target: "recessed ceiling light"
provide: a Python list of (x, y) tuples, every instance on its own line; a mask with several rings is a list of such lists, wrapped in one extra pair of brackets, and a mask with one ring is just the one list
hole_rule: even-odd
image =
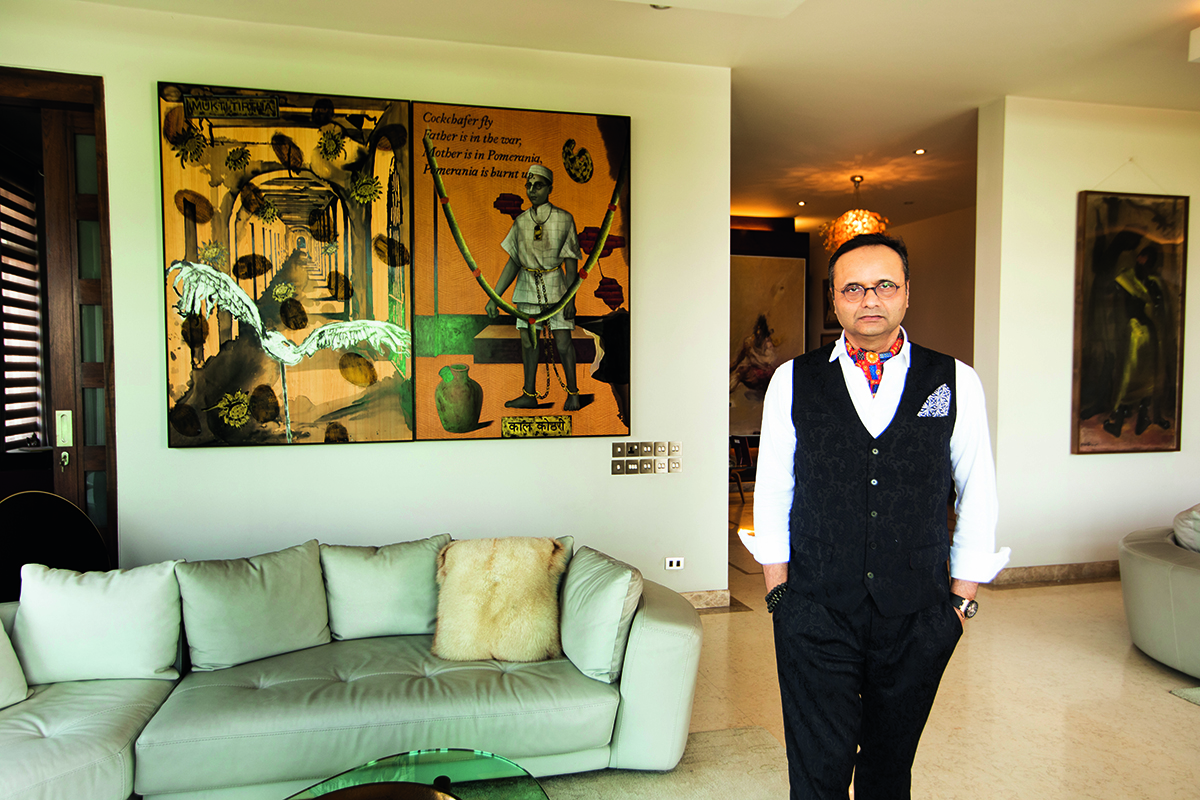
[(806, 205), (806, 202), (804, 201), (798, 201), (798, 206), (800, 206), (802, 207)]
[(914, 149), (914, 154), (919, 155), (924, 155), (927, 151), (923, 148), (919, 148), (915, 150)]

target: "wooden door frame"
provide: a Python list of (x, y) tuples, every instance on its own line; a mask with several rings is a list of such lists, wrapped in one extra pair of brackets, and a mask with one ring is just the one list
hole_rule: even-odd
[[(71, 387), (51, 386), (47, 404), (50, 418), (54, 408), (74, 408), (74, 452), (83, 453), (80, 384), (85, 366), (80, 363), (78, 305), (81, 300), (99, 301), (104, 310), (103, 321), (106, 449), (103, 466), (107, 479), (107, 524), (104, 532), (111, 563), (118, 564), (118, 526), (114, 348), (113, 341), (110, 221), (108, 197), (106, 130), (103, 77), (95, 76), (0, 67), (0, 100), (6, 103), (71, 110), (89, 108), (94, 121), (97, 173), (97, 210), (100, 233), (101, 276), (98, 297), (80, 298), (78, 288), (73, 291), (75, 303), (69, 308), (61, 301), (47, 307), (47, 315), (56, 325), (70, 319), (75, 335), (71, 337), (74, 353), (60, 337), (49, 336), (49, 352), (43, 354), (43, 364), (62, 357), (75, 363), (75, 379)], [(72, 492), (59, 492), (83, 509), (86, 503), (81, 490), (86, 457), (75, 457), (67, 467), (73, 473)], [(53, 214), (70, 213), (70, 198), (60, 198), (45, 211), (48, 224)], [(46, 247), (63, 248), (64, 234), (60, 225), (58, 231), (48, 230), (49, 237), (59, 239)], [(53, 445), (53, 419), (47, 418), (47, 431)], [(74, 185), (74, 174), (68, 176), (70, 185)], [(67, 240), (74, 243), (74, 236), (67, 235)], [(59, 475), (57, 460), (54, 468)]]

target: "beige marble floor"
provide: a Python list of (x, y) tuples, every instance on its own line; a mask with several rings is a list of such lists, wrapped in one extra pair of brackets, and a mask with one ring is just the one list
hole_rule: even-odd
[[(1200, 798), (1200, 708), (1168, 693), (1175, 688), (1200, 685), (1200, 681), (1151, 660), (1130, 644), (1118, 581), (1072, 585), (980, 590), (980, 614), (971, 621), (944, 678), (914, 766), (914, 797), (1067, 798), (1179, 800)], [(783, 739), (770, 621), (765, 609), (761, 574), (734, 534), (737, 523), (749, 524), (749, 508), (740, 505), (736, 491), (731, 495), (730, 592), (748, 611), (702, 615), (705, 634), (692, 727), (696, 731), (756, 725)]]

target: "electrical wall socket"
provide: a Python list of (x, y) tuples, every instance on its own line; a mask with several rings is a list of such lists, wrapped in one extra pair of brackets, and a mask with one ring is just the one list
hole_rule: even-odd
[(625, 474), (625, 465), (623, 460), (613, 460), (611, 463), (611, 475), (621, 475)]
[(680, 570), (684, 569), (684, 557), (667, 557), (665, 560), (665, 569), (670, 570)]
[(668, 473), (676, 473), (681, 472), (681, 459), (677, 458), (670, 458), (668, 461)]
[(639, 461), (636, 459), (628, 459), (624, 462), (625, 466), (625, 474), (639, 474)]
[(675, 442), (668, 442), (668, 455), (675, 456), (679, 456), (681, 453), (681, 442), (673, 441)]
[(612, 442), (612, 458), (625, 458), (627, 451), (627, 442)]
[(639, 472), (642, 474), (652, 474), (654, 471), (654, 460), (651, 458), (644, 458), (639, 460)]
[(657, 457), (664, 457), (668, 455), (668, 446), (667, 442), (654, 442), (654, 455)]
[(640, 445), (640, 457), (650, 457), (654, 455), (654, 442), (642, 442)]
[(668, 473), (668, 459), (664, 458), (656, 458), (654, 461), (654, 473)]

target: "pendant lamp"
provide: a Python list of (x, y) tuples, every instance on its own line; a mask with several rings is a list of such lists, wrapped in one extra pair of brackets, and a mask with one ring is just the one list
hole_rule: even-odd
[(885, 233), (888, 220), (880, 214), (862, 208), (859, 196), (859, 188), (864, 179), (862, 175), (855, 175), (850, 178), (854, 187), (854, 208), (847, 211), (837, 218), (822, 225), (819, 229), (826, 251), (832, 253), (845, 242), (857, 235), (868, 233)]

